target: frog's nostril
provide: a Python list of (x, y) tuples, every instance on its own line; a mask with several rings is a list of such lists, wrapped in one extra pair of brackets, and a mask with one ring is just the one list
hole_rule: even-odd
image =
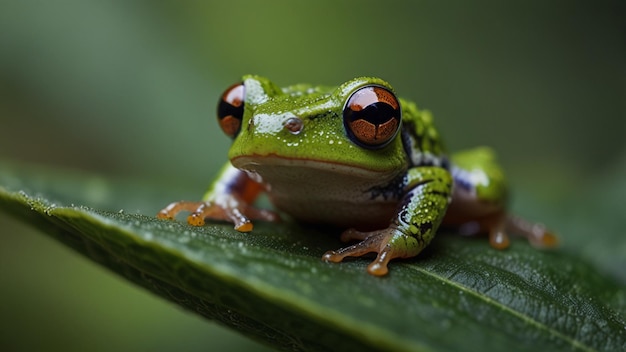
[(289, 117), (283, 124), (284, 128), (287, 130), (291, 133), (295, 135), (299, 134), (303, 129), (304, 125), (301, 119), (296, 117)]

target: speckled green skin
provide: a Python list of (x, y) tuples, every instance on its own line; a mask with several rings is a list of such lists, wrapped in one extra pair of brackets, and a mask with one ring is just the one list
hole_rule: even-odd
[[(204, 197), (209, 201), (222, 193), (239, 192), (242, 182), (259, 182), (278, 208), (298, 219), (358, 228), (378, 229), (372, 232), (346, 231), (342, 236), (345, 240), (356, 239), (363, 240), (360, 244), (328, 253), (324, 258), (333, 261), (340, 261), (346, 256), (356, 256), (373, 251), (379, 253), (377, 261), (385, 267), (389, 259), (415, 256), (431, 242), (453, 199), (453, 187), (462, 187), (465, 203), (486, 201), (501, 206), (505, 197), (504, 178), (490, 151), (484, 148), (458, 154), (453, 159), (459, 166), (450, 166), (430, 112), (418, 110), (414, 103), (399, 98), (402, 111), (402, 128), (393, 141), (381, 149), (366, 149), (354, 143), (347, 137), (342, 118), (343, 109), (350, 94), (364, 85), (375, 84), (394, 91), (387, 82), (377, 78), (365, 77), (353, 79), (337, 87), (322, 87), (300, 84), (281, 89), (265, 78), (254, 76), (243, 76), (246, 93), (241, 131), (234, 139), (228, 156), (234, 166), (245, 171), (246, 177), (228, 165), (216, 183)], [(303, 122), (303, 131), (294, 134), (284, 127), (285, 120), (295, 116)], [(339, 196), (329, 199), (339, 191)], [(327, 215), (329, 208), (333, 215)]]

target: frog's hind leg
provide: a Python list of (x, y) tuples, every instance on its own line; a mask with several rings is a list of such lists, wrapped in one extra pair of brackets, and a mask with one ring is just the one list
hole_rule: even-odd
[(488, 233), (491, 246), (497, 249), (506, 249), (510, 243), (509, 234), (514, 234), (526, 237), (531, 244), (536, 247), (554, 247), (558, 241), (556, 236), (545, 229), (543, 225), (531, 223), (519, 217), (510, 215), (506, 212), (507, 190), (505, 179), (502, 171), (490, 149), (481, 147), (453, 155), (452, 159), (453, 163), (452, 172), (455, 185), (452, 200), (444, 221), (444, 225), (457, 226), (463, 234), (471, 235), (479, 233)]
[[(510, 244), (510, 235), (514, 235), (525, 237), (531, 245), (537, 248), (548, 248), (558, 246), (558, 237), (554, 234), (546, 229), (544, 225), (538, 223), (534, 223), (518, 216), (507, 214), (503, 209), (499, 211), (475, 218), (465, 218), (461, 222), (459, 214), (454, 213), (459, 210), (453, 200), (451, 208), (447, 216), (444, 220), (444, 225), (454, 225), (459, 227), (460, 232), (464, 235), (476, 235), (482, 233), (487, 233), (489, 238), (489, 243), (493, 248), (501, 250), (508, 248)], [(490, 206), (477, 200), (472, 205), (475, 211), (482, 208), (486, 211), (489, 211)], [(457, 219), (451, 221), (452, 217)]]

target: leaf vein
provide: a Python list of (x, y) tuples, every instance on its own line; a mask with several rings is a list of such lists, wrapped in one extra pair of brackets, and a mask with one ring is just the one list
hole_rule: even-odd
[(434, 278), (452, 286), (492, 305), (531, 325), (538, 327), (567, 342), (574, 347), (582, 349), (586, 351), (595, 351), (594, 349), (584, 344), (580, 341), (572, 338), (560, 332), (522, 312), (516, 310), (480, 292), (460, 283), (422, 268), (413, 265), (409, 265), (410, 268), (423, 274)]

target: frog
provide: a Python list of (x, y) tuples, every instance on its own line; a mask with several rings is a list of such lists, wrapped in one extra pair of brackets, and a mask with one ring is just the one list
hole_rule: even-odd
[[(339, 237), (347, 245), (323, 254), (322, 261), (338, 263), (349, 257), (376, 256), (367, 267), (367, 273), (376, 276), (388, 275), (390, 260), (415, 257), (429, 245), (440, 227), (452, 227), (467, 235), (486, 234), (493, 249), (504, 249), (510, 246), (510, 234), (525, 236), (532, 245), (540, 248), (553, 247), (559, 242), (557, 236), (543, 226), (510, 214), (507, 209), (509, 191), (505, 176), (491, 147), (479, 147), (451, 154), (447, 153), (430, 111), (420, 108), (413, 102), (397, 96), (393, 87), (379, 77), (356, 77), (336, 86), (302, 84), (280, 87), (267, 78), (255, 75), (244, 75), (241, 80), (225, 90), (218, 100), (217, 121), (224, 134), (232, 140), (226, 164), (200, 201), (177, 201), (166, 206), (156, 216), (161, 219), (174, 219), (181, 212), (188, 212), (187, 222), (193, 226), (203, 226), (207, 220), (232, 222), (238, 232), (250, 232), (254, 229), (253, 221), (277, 222), (285, 215), (304, 223), (328, 225), (343, 230)], [(254, 206), (260, 194), (266, 194), (274, 209), (264, 209)]]

